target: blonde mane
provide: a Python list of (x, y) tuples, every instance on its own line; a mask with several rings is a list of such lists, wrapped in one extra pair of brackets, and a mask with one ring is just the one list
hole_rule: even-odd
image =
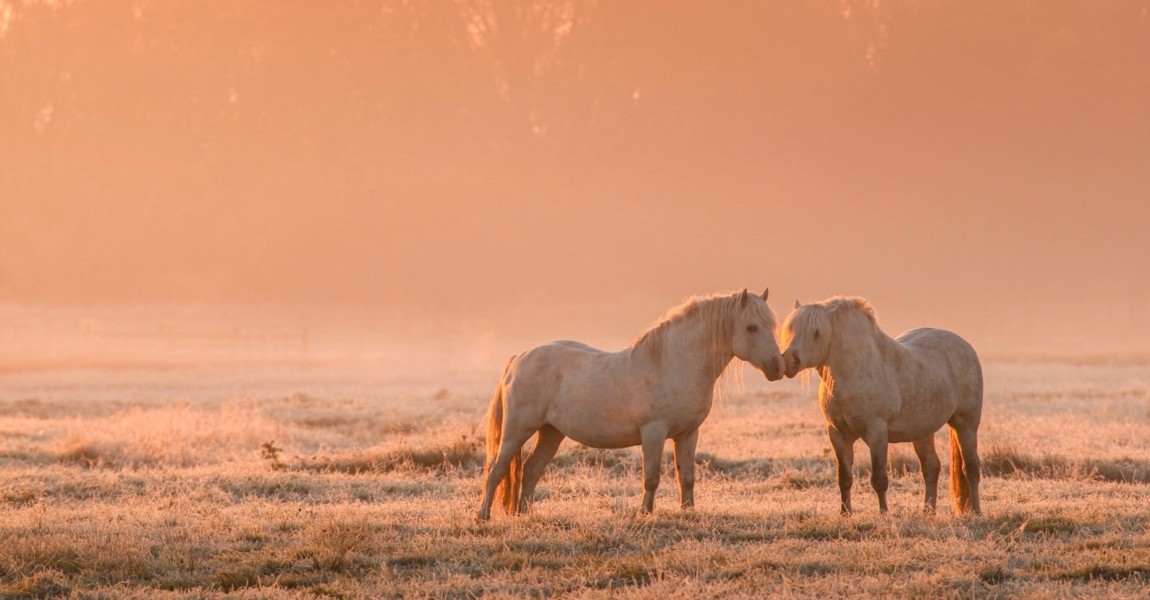
[[(704, 319), (707, 345), (712, 348), (721, 343), (726, 343), (734, 324), (735, 312), (740, 309), (738, 302), (742, 291), (729, 294), (720, 294), (693, 297), (670, 309), (654, 324), (636, 338), (631, 345), (631, 353), (643, 351), (649, 352), (656, 362), (661, 362), (669, 329), (677, 324), (696, 318)], [(764, 301), (762, 307), (757, 307), (762, 319), (773, 324), (773, 319)]]
[(819, 303), (826, 308), (829, 312), (834, 313), (842, 309), (852, 310), (861, 312), (876, 328), (878, 325), (873, 308), (867, 299), (862, 297), (835, 297)]
[(783, 329), (781, 342), (784, 347), (790, 344), (790, 337), (796, 329), (806, 330), (812, 328), (830, 330), (831, 318), (837, 322), (845, 315), (851, 312), (858, 312), (865, 316), (870, 323), (875, 329), (879, 330), (877, 319), (873, 308), (867, 299), (860, 297), (834, 297), (823, 301), (806, 304), (801, 306), (789, 316)]
[[(795, 330), (818, 329), (832, 333), (832, 346), (837, 346), (840, 338), (832, 324), (838, 325), (847, 314), (858, 313), (864, 315), (876, 333), (881, 333), (873, 307), (865, 297), (847, 297), (839, 296), (801, 306), (788, 317), (781, 333), (781, 344), (784, 348), (789, 345)], [(834, 382), (829, 370), (825, 369), (820, 370), (820, 375), (829, 392), (833, 390)], [(804, 370), (800, 375), (804, 389), (808, 388), (810, 371)]]

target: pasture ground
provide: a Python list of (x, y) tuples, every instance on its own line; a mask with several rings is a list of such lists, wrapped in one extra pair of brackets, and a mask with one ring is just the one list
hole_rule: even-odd
[[(983, 516), (954, 518), (943, 487), (937, 516), (922, 514), (920, 479), (910, 446), (893, 448), (890, 515), (880, 516), (862, 464), (854, 491), (856, 515), (839, 517), (833, 463), (812, 388), (793, 381), (770, 384), (748, 369), (745, 384), (730, 382), (701, 434), (696, 511), (681, 513), (669, 461), (652, 516), (636, 515), (641, 493), (638, 450), (599, 451), (566, 442), (540, 485), (540, 499), (531, 515), (475, 524), (483, 446), (480, 424), (501, 365), (482, 373), (438, 371), (390, 373), (384, 368), (319, 366), (128, 370), (48, 370), (0, 373), (0, 598), (174, 598), (575, 597), (930, 597), (982, 598), (1145, 597), (1150, 578), (1150, 367), (999, 362), (986, 365), (987, 392), (981, 441), (984, 464)], [(947, 460), (945, 431), (938, 436), (940, 456)]]

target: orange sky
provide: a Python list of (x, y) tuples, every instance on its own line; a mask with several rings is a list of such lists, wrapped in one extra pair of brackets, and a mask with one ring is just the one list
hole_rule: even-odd
[(667, 307), (692, 294), (770, 285), (774, 310), (784, 316), (793, 300), (844, 294), (869, 296), (890, 333), (923, 323), (948, 327), (995, 351), (1150, 350), (1150, 0), (975, 1), (595, 2), (366, 1), (289, 3), (223, 0), (124, 0), (56, 2), (0, 1), (0, 303), (14, 306), (183, 304), (267, 306), (316, 314), (371, 313), (538, 338), (634, 335)]

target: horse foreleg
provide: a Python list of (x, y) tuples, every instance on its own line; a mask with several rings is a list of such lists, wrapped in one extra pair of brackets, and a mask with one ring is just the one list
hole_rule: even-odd
[(542, 476), (549, 461), (553, 458), (566, 436), (551, 426), (547, 425), (540, 429), (533, 449), (524, 464), (524, 473), (521, 497), (519, 503), (520, 511), (526, 512), (534, 501), (535, 488)]
[(695, 478), (695, 455), (698, 437), (698, 428), (674, 439), (674, 446), (676, 473), (680, 489), (681, 505), (682, 509), (689, 509), (694, 506), (693, 489)]
[(853, 483), (853, 475), (852, 471), (854, 458), (853, 445), (856, 438), (847, 436), (833, 426), (828, 426), (828, 432), (831, 444), (834, 450), (837, 466), (837, 475), (841, 501), (841, 511), (842, 515), (848, 515), (852, 512), (851, 501), (851, 490)]
[(925, 511), (932, 514), (936, 511), (937, 497), (937, 486), (941, 468), (940, 462), (935, 445), (934, 433), (913, 442), (913, 446), (920, 463), (925, 486), (924, 505)]
[(655, 493), (659, 484), (663, 450), (667, 437), (667, 427), (660, 423), (652, 423), (640, 430), (643, 459), (644, 483), (644, 497), (641, 512), (649, 514), (653, 512)]
[(866, 435), (866, 442), (869, 448), (871, 457), (871, 480), (872, 486), (878, 497), (880, 512), (885, 514), (888, 510), (887, 493), (889, 481), (888, 476), (888, 436), (886, 424), (882, 422), (868, 424)]

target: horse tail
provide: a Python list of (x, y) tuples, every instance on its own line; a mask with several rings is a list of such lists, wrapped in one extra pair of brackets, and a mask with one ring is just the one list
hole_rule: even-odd
[(962, 514), (970, 510), (971, 498), (970, 486), (965, 474), (966, 467), (958, 440), (957, 431), (951, 426), (949, 443), (951, 452), (950, 471), (950, 483), (954, 514), (957, 515)]
[[(499, 451), (501, 445), (504, 414), (504, 385), (507, 373), (515, 356), (512, 356), (507, 362), (492, 399), (487, 416), (487, 437), (484, 476), (485, 482)], [(509, 465), (507, 475), (500, 481), (495, 494), (495, 503), (502, 505), (508, 514), (518, 513), (519, 498), (522, 486), (522, 451), (518, 448)]]

